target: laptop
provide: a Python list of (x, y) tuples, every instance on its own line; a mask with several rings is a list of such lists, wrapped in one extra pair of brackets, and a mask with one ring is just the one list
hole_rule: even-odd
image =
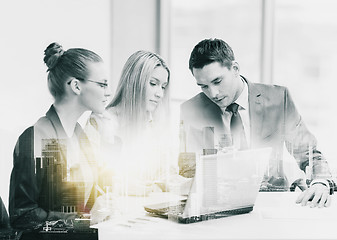
[(180, 223), (190, 223), (248, 213), (252, 211), (259, 191), (262, 179), (267, 168), (272, 148), (261, 148), (259, 149), (252, 149), (241, 151), (234, 150), (227, 152), (219, 152), (215, 154), (207, 155), (198, 155), (196, 161), (196, 171), (188, 194), (179, 198), (169, 198), (162, 202), (155, 204), (145, 205), (144, 209), (149, 213), (156, 216), (161, 216)]

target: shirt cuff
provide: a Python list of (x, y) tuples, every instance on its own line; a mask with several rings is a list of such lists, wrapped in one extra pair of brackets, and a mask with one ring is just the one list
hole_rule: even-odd
[(315, 179), (311, 181), (310, 186), (311, 187), (312, 185), (320, 183), (321, 184), (325, 185), (329, 190), (329, 194), (332, 195), (334, 192), (334, 182), (332, 180), (326, 179)]

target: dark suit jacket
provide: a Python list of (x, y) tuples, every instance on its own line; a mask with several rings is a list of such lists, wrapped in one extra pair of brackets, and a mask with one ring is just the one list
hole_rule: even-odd
[[(59, 178), (58, 182), (51, 182), (51, 174), (47, 175), (47, 169), (39, 167), (38, 159), (35, 159), (36, 156), (41, 156), (43, 139), (55, 140), (58, 145), (62, 139), (68, 139), (58, 116), (52, 105), (44, 117), (40, 118), (35, 124), (24, 131), (19, 138), (15, 147), (13, 157), (13, 168), (10, 181), (9, 207), (10, 221), (12, 226), (18, 228), (28, 228), (36, 225), (46, 220), (52, 220), (73, 218), (77, 215), (73, 213), (65, 213), (61, 212), (61, 206), (64, 206), (64, 198), (69, 202), (76, 200), (71, 200), (72, 196), (66, 195), (74, 193), (78, 190), (77, 185), (66, 184)], [(66, 148), (61, 147), (57, 153), (59, 160), (64, 161), (66, 158)], [(76, 136), (81, 136), (81, 127), (77, 125), (75, 130)], [(84, 156), (92, 158), (92, 155), (88, 156), (88, 150), (81, 147), (81, 151), (85, 151)], [(66, 177), (64, 170), (56, 170), (61, 173)], [(55, 181), (55, 173), (53, 179)], [(49, 190), (53, 187), (53, 191)]]
[(1, 233), (1, 229), (7, 228), (9, 227), (9, 223), (8, 214), (5, 206), (3, 202), (1, 196), (0, 199), (0, 231)]
[[(316, 148), (316, 139), (308, 130), (296, 108), (287, 88), (280, 86), (252, 83), (243, 78), (247, 82), (248, 86), (249, 115), (250, 119), (250, 140), (251, 148), (270, 147), (274, 148), (273, 155), (277, 158), (282, 157), (282, 153), (284, 142), (289, 152), (295, 157), (300, 168), (304, 171), (309, 162), (309, 146), (312, 150), (313, 162), (313, 172), (315, 178), (327, 178), (331, 177), (327, 162), (322, 155)], [(225, 130), (223, 126), (222, 113), (221, 109), (214, 103), (202, 92), (181, 105), (181, 119), (185, 125), (187, 132), (187, 151), (198, 151), (202, 150), (202, 128), (206, 126), (213, 126), (215, 133), (215, 141), (219, 140), (219, 135), (224, 133)]]

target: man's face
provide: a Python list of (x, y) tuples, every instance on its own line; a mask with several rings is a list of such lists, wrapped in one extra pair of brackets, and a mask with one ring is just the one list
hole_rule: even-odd
[(229, 69), (225, 66), (223, 66), (218, 62), (214, 62), (206, 65), (202, 68), (193, 68), (193, 74), (195, 78), (197, 83), (205, 94), (211, 100), (221, 108), (225, 108), (237, 99), (240, 93), (240, 87), (242, 84), (239, 74), (238, 69), (235, 64)]

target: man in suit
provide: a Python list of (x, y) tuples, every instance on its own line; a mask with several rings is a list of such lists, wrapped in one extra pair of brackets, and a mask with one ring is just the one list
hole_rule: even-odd
[[(287, 89), (281, 86), (251, 83), (244, 77), (240, 75), (240, 68), (231, 48), (227, 43), (219, 39), (205, 39), (197, 44), (194, 48), (189, 59), (189, 67), (198, 85), (203, 91), (181, 105), (181, 120), (187, 132), (186, 151), (191, 152), (198, 152), (204, 148), (205, 142), (202, 132), (205, 127), (210, 126), (214, 128), (214, 135), (215, 143), (221, 142), (224, 136), (232, 136), (235, 147), (239, 149), (269, 147), (273, 148), (270, 164), (271, 175), (277, 175), (282, 167), (279, 163), (282, 158), (283, 146), (285, 145), (290, 153), (294, 156), (301, 170), (305, 171), (312, 160), (312, 183), (298, 198), (296, 202), (305, 205), (310, 201), (311, 206), (330, 206), (330, 196), (333, 192), (333, 184), (327, 162), (322, 155), (316, 148), (316, 139), (308, 130), (301, 118)], [(194, 171), (194, 167), (180, 159), (180, 173)], [(236, 126), (232, 124), (235, 116)], [(234, 128), (241, 129), (234, 132)]]

